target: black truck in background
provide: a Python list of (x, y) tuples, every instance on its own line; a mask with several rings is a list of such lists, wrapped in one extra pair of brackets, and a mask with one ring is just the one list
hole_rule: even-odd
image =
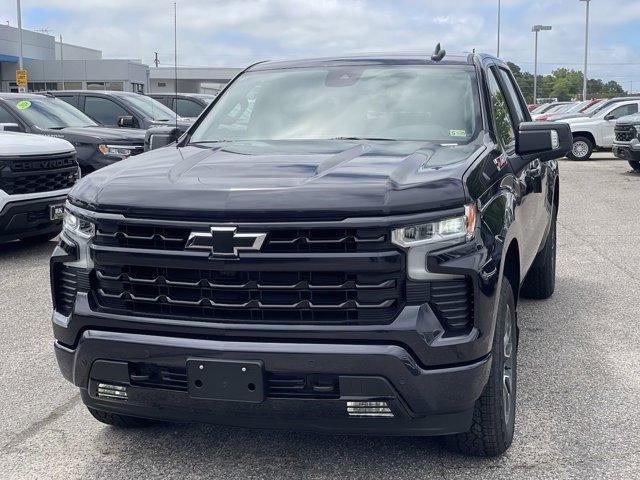
[(76, 158), (83, 176), (101, 168), (138, 154), (144, 151), (145, 131), (137, 129), (123, 129), (103, 127), (77, 109), (51, 95), (8, 93), (0, 93), (0, 124), (9, 125), (15, 131), (49, 136), (64, 139), (73, 145), (77, 153)]
[(622, 159), (627, 160), (634, 171), (640, 173), (640, 115), (628, 115), (617, 120), (614, 129), (615, 136), (612, 149), (615, 156)]
[(186, 93), (179, 93), (175, 94), (166, 92), (164, 93), (147, 93), (148, 96), (160, 102), (169, 108), (181, 117), (193, 119), (197, 118), (208, 105), (214, 100), (216, 95), (212, 94)]
[(104, 169), (80, 181), (70, 192), (61, 240), (51, 259), (55, 351), (62, 375), (77, 386), (91, 414), (101, 422), (121, 426), (143, 425), (153, 421), (199, 421), (256, 427), (291, 428), (329, 432), (445, 436), (452, 448), (473, 455), (498, 455), (510, 447), (514, 432), (517, 383), (518, 326), (516, 313), (519, 297), (548, 298), (555, 287), (556, 221), (560, 191), (557, 159), (565, 155), (573, 143), (567, 124), (533, 122), (508, 66), (495, 57), (478, 54), (447, 56), (440, 49), (432, 55), (380, 55), (259, 63), (236, 77), (183, 135), (161, 135), (154, 144), (178, 141)]
[(151, 97), (139, 93), (118, 91), (72, 90), (64, 91), (52, 91), (48, 93), (68, 103), (83, 112), (101, 125), (109, 127), (141, 129), (146, 130), (153, 127), (168, 125), (178, 128), (185, 132), (193, 123), (193, 119), (185, 119), (179, 116), (169, 108)]

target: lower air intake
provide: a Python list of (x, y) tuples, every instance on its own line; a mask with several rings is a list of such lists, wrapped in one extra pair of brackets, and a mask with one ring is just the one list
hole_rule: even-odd
[(347, 412), (350, 417), (394, 417), (393, 413), (386, 402), (382, 401), (347, 401)]

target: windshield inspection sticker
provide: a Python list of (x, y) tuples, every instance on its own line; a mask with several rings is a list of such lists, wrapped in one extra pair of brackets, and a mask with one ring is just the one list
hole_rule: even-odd
[(466, 137), (466, 130), (459, 130), (451, 129), (450, 132), (450, 136), (455, 137)]
[(27, 100), (24, 100), (20, 101), (16, 104), (16, 108), (20, 110), (24, 110), (29, 108), (31, 106), (31, 102)]

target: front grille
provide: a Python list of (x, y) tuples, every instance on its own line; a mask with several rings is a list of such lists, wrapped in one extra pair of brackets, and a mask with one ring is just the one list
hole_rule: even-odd
[(628, 142), (639, 136), (634, 126), (628, 125), (616, 125), (615, 130), (615, 135), (616, 141)]
[(78, 179), (78, 167), (74, 154), (62, 154), (58, 155), (16, 157), (0, 160), (0, 189), (9, 194), (27, 194), (60, 190), (72, 187)]
[[(261, 251), (265, 253), (344, 253), (383, 250), (389, 248), (388, 230), (377, 228), (346, 229), (342, 228), (294, 229), (281, 228), (270, 230)], [(189, 228), (121, 224), (101, 226), (97, 231), (96, 244), (129, 248), (152, 249), (179, 251), (184, 249), (191, 232)], [(254, 231), (248, 227), (247, 231)]]
[(93, 290), (99, 304), (106, 309), (130, 312), (137, 315), (168, 316), (173, 318), (198, 319), (215, 322), (302, 323), (377, 323), (392, 320), (401, 306), (404, 289), (403, 273), (400, 269), (392, 274), (298, 271), (228, 271), (127, 265), (123, 266), (100, 266), (95, 270)]

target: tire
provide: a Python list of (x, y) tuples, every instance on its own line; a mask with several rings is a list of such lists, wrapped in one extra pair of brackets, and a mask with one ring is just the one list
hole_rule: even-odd
[(29, 244), (44, 243), (49, 241), (58, 236), (60, 232), (49, 232), (49, 233), (38, 235), (26, 237), (21, 239), (21, 242)]
[(93, 417), (102, 423), (121, 428), (138, 428), (150, 426), (159, 422), (149, 419), (118, 414), (97, 410), (91, 407), (87, 407), (88, 410)]
[(507, 279), (503, 278), (492, 351), (492, 360), (490, 376), (481, 396), (476, 402), (470, 431), (445, 437), (446, 445), (454, 451), (468, 455), (489, 457), (501, 455), (511, 446), (514, 434), (517, 374), (517, 326), (513, 287)]
[(520, 291), (520, 295), (525, 298), (538, 299), (546, 299), (552, 296), (555, 288), (556, 270), (556, 249), (557, 227), (556, 214), (554, 213), (549, 231), (543, 248), (537, 255), (527, 275)]
[(592, 141), (585, 137), (576, 136), (573, 140), (572, 150), (568, 153), (567, 157), (571, 159), (580, 161), (584, 160), (588, 160), (592, 155), (594, 146)]
[(635, 172), (640, 173), (640, 161), (628, 161), (629, 164)]

